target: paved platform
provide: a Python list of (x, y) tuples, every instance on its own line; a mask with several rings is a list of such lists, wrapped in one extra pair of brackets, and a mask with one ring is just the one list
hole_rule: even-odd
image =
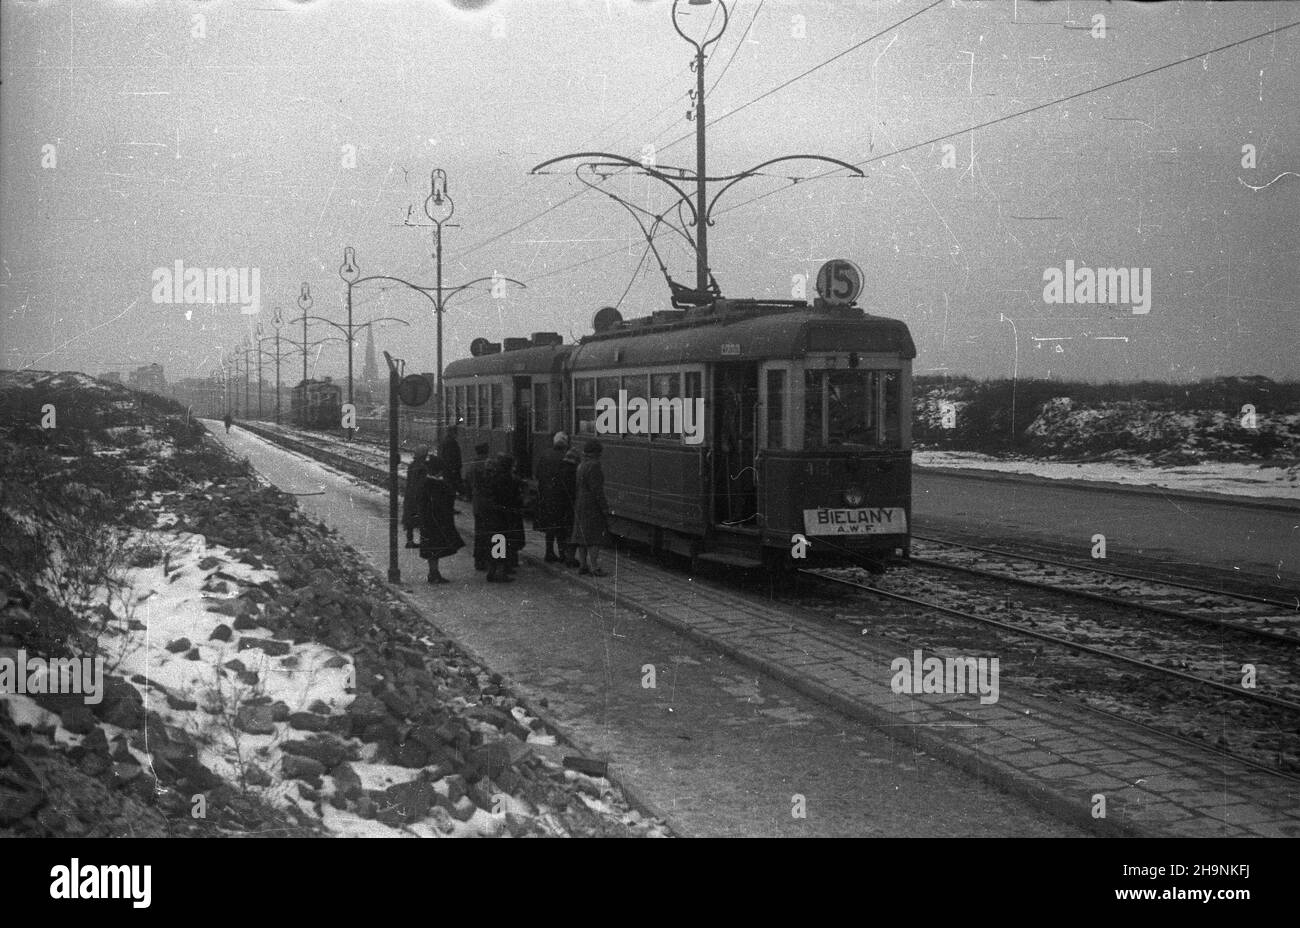
[[(432, 623), (510, 681), (513, 689), (544, 712), (576, 740), (610, 761), (613, 773), (646, 806), (661, 812), (679, 834), (741, 836), (1080, 836), (1088, 833), (997, 788), (975, 780), (912, 745), (860, 723), (806, 695), (652, 619), (628, 602), (615, 602), (575, 582), (576, 574), (560, 577), (526, 564), (515, 584), (486, 584), (466, 553), (442, 562), (450, 584), (433, 588), (423, 582), (424, 564), (413, 551), (401, 550), (402, 587)], [(215, 438), (248, 458), (261, 473), (286, 491), (298, 493), (305, 512), (337, 528), (344, 539), (383, 573), (387, 562), (387, 498), (369, 486), (288, 453), (236, 427), (228, 437), (218, 423)], [(468, 537), (468, 504), (459, 528)], [(650, 666), (655, 672), (654, 687), (646, 686)]]

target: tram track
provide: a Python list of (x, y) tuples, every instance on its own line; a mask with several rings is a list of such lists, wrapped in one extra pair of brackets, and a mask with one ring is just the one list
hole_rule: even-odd
[[(1300, 595), (1291, 602), (1279, 598), (1246, 594), (1145, 574), (1087, 565), (923, 535), (914, 535), (913, 563), (985, 577), (1151, 613), (1179, 620), (1223, 628), (1261, 638), (1300, 645)], [(1219, 617), (1224, 614), (1232, 615), (1231, 620)]]

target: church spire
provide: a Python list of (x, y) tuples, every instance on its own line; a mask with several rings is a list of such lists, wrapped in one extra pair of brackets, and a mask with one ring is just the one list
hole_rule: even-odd
[(373, 325), (367, 327), (367, 342), (362, 377), (363, 384), (373, 398), (376, 394), (379, 378), (373, 335)]

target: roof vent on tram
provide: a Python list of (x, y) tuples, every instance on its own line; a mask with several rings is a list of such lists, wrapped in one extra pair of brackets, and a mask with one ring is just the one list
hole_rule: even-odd
[(489, 354), (497, 353), (501, 351), (501, 344), (492, 342), (485, 338), (479, 337), (472, 341), (470, 347), (470, 352), (473, 357), (477, 357)]
[(518, 337), (508, 337), (504, 339), (504, 350), (507, 352), (525, 349), (530, 347), (531, 343), (528, 338)]
[(560, 333), (552, 332), (536, 332), (531, 334), (531, 344), (536, 347), (545, 346), (558, 346), (563, 344), (563, 337)]
[(614, 307), (606, 306), (597, 311), (593, 318), (593, 331), (598, 334), (608, 331), (622, 324), (623, 318), (620, 312)]

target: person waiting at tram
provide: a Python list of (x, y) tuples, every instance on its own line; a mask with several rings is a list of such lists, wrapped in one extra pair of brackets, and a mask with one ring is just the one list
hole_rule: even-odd
[(451, 556), (464, 547), (464, 543), (455, 526), (453, 509), (454, 495), (451, 484), (445, 477), (443, 461), (437, 457), (430, 457), (421, 480), (422, 487), (418, 497), (419, 524), (421, 531), (420, 556), (428, 561), (428, 582), (434, 584), (445, 584), (449, 582), (439, 571), (438, 561), (442, 558)]
[(420, 547), (414, 539), (414, 530), (420, 526), (420, 506), (429, 454), (428, 445), (419, 445), (414, 449), (412, 461), (408, 467), (403, 502), (403, 514), (402, 523), (406, 533), (406, 548)]
[(482, 571), (488, 570), (491, 544), (491, 536), (494, 532), (491, 526), (492, 516), (492, 489), (490, 479), (492, 473), (491, 464), (488, 459), (489, 447), (488, 443), (481, 443), (475, 446), (475, 460), (471, 462), (467, 469), (469, 490), (471, 495), (474, 524), (474, 542), (473, 551), (475, 570)]
[(585, 443), (582, 462), (577, 468), (575, 484), (574, 524), (571, 541), (577, 548), (577, 556), (580, 566), (579, 573), (600, 577), (606, 576), (600, 566), (601, 547), (609, 542), (608, 525), (609, 510), (604, 491), (604, 475), (600, 460), (603, 448), (599, 441), (592, 440)]
[(561, 560), (563, 552), (557, 553), (556, 549), (557, 541), (562, 550), (567, 541), (568, 533), (561, 534), (567, 521), (571, 525), (571, 516), (573, 501), (571, 489), (565, 486), (564, 461), (569, 444), (567, 435), (562, 430), (553, 436), (552, 446), (539, 455), (535, 466), (538, 497), (534, 527), (545, 534), (545, 549), (544, 560), (549, 563)]

